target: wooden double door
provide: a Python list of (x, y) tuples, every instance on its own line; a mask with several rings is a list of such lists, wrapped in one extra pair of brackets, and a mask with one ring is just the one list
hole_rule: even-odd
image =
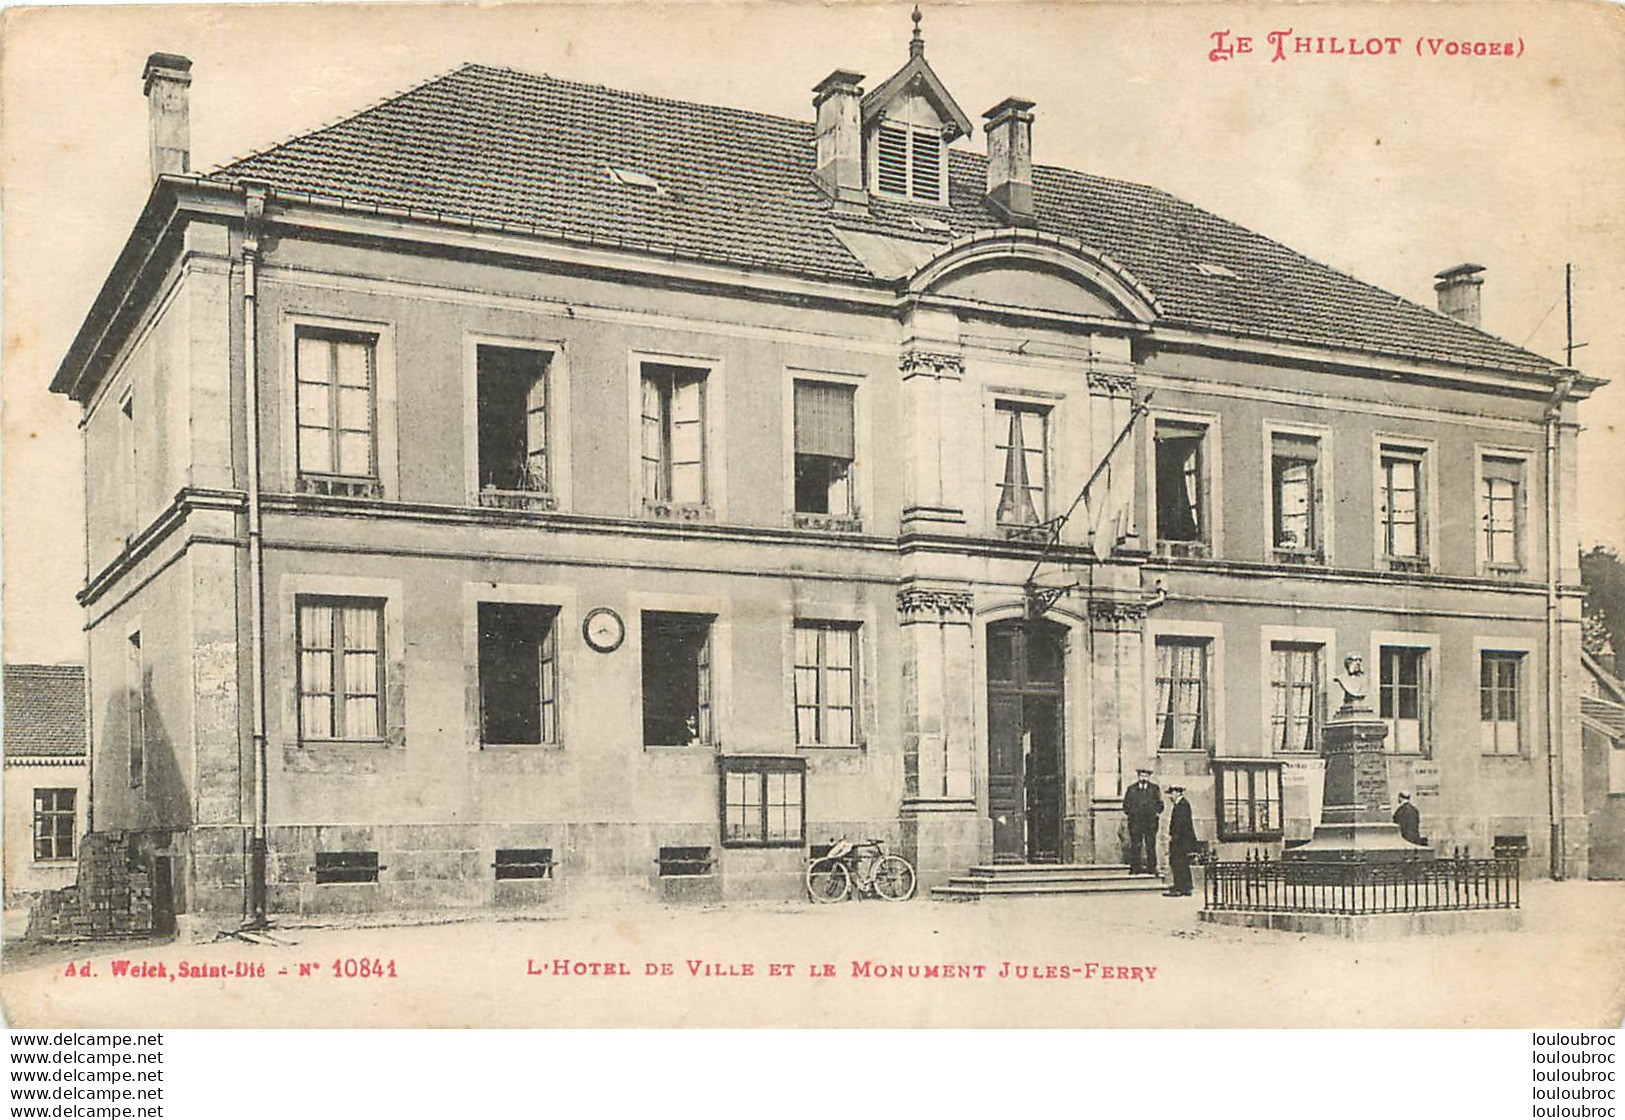
[(990, 624), (987, 634), (988, 724), (988, 802), (992, 823), (995, 862), (1052, 862), (1061, 859), (1065, 761), (1064, 722), (1065, 628), (1044, 622), (1023, 620)]

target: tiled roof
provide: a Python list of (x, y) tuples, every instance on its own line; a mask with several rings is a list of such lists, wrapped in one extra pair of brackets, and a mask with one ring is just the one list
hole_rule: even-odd
[[(342, 121), (223, 167), (209, 177), (219, 180), (261, 179), (280, 191), (368, 207), (402, 208), (459, 221), (507, 223), (543, 236), (634, 248), (682, 259), (723, 263), (868, 285), (879, 284), (834, 236), (830, 202), (811, 180), (813, 124), (737, 109), (698, 105), (480, 65), (467, 65)], [(1360, 281), (1157, 189), (1042, 165), (1034, 173), (1039, 229), (1076, 239), (1115, 258), (1157, 294), (1165, 322), (1203, 330), (1471, 365), (1541, 371), (1555, 363), (1427, 308)], [(950, 152), (951, 208), (927, 212), (952, 226), (952, 234), (922, 233), (909, 218), (920, 209), (876, 198), (867, 217), (840, 220), (843, 227), (940, 242), (1000, 225), (982, 203), (986, 161), (980, 154)], [(611, 180), (608, 167), (652, 175), (663, 187), (658, 194)], [(1223, 264), (1234, 276), (1204, 276), (1198, 263)]]
[(1625, 737), (1625, 706), (1595, 697), (1585, 696), (1581, 698), (1582, 715), (1590, 718), (1606, 729), (1609, 734), (1616, 738)]
[(8, 758), (33, 757), (83, 757), (86, 753), (85, 671), (81, 665), (5, 665), (3, 673), (4, 752)]

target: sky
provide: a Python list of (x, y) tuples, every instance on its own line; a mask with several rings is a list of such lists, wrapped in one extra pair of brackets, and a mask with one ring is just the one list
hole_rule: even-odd
[[(1625, 411), (1625, 247), (1625, 9), (1602, 3), (1368, 5), (1036, 4), (1012, 1), (924, 7), (928, 59), (971, 118), (1011, 94), (1036, 101), (1035, 160), (1161, 187), (1352, 274), (1431, 307), (1433, 273), (1468, 260), (1485, 266), (1484, 328), (1561, 361), (1564, 263), (1573, 262), (1578, 367), (1615, 381), (1582, 407), (1580, 541), (1625, 547), (1625, 490), (1618, 485)], [(3, 647), (6, 661), (81, 661), (82, 485), (76, 406), (44, 390), (146, 199), (149, 183), (142, 61), (156, 49), (192, 57), (192, 166), (200, 171), (332, 121), (465, 61), (488, 63), (678, 98), (811, 119), (811, 87), (837, 66), (865, 73), (871, 89), (906, 61), (910, 4), (801, 3), (770, 4), (177, 7), (7, 9), (0, 45), (0, 560), (3, 564)], [(1252, 51), (1215, 61), (1213, 48), (1250, 36)], [(1513, 44), (1514, 55), (1491, 54), (1489, 44)], [(1277, 59), (1270, 33), (1287, 32)]]

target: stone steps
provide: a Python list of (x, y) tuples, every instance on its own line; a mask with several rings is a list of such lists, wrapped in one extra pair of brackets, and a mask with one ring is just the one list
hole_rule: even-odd
[(947, 884), (931, 889), (932, 897), (945, 900), (974, 901), (990, 896), (1011, 897), (1159, 892), (1166, 888), (1164, 882), (1157, 877), (1130, 875), (1125, 865), (1040, 864), (976, 865), (966, 875), (952, 877)]

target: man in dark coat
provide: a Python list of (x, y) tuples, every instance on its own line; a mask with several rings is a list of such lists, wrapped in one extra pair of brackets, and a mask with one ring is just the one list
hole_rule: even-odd
[(1168, 791), (1174, 800), (1170, 816), (1169, 841), (1169, 860), (1172, 871), (1172, 888), (1164, 893), (1172, 898), (1192, 895), (1193, 885), (1190, 867), (1193, 856), (1199, 849), (1199, 842), (1194, 829), (1190, 804), (1184, 797), (1184, 788), (1179, 786), (1170, 786)]
[(1130, 844), (1130, 874), (1157, 874), (1156, 842), (1160, 815), (1164, 807), (1159, 787), (1150, 781), (1151, 769), (1142, 767), (1137, 770), (1138, 778), (1123, 794), (1123, 808), (1127, 821)]
[(1412, 804), (1409, 792), (1401, 791), (1398, 796), (1399, 802), (1392, 819), (1399, 828), (1402, 838), (1413, 844), (1421, 845), (1425, 843), (1420, 831), (1420, 811)]

